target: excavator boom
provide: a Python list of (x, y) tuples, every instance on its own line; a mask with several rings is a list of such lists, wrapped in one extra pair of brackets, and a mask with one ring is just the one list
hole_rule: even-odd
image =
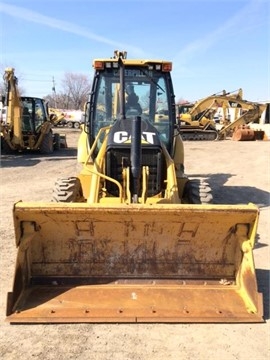
[[(245, 100), (243, 98), (243, 92), (240, 88), (237, 93), (224, 92), (221, 94), (215, 94), (198, 101), (194, 104), (178, 104), (178, 119), (181, 123), (181, 134), (184, 140), (220, 140), (225, 138), (229, 133), (230, 135), (242, 125), (244, 125), (258, 121), (266, 106), (267, 105)], [(218, 129), (213, 119), (214, 115), (219, 108), (223, 108), (224, 123), (222, 127)], [(226, 112), (229, 109), (234, 109), (234, 117), (233, 121), (227, 120)], [(183, 114), (182, 111), (186, 111)]]

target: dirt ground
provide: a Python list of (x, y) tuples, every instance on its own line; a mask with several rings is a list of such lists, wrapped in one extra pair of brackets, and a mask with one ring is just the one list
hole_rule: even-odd
[(260, 207), (260, 218), (257, 241), (254, 251), (255, 263), (259, 289), (264, 298), (264, 323), (256, 324), (90, 324), (38, 325), (11, 325), (5, 321), (6, 293), (11, 290), (15, 263), (16, 251), (14, 239), (12, 213), (13, 204), (19, 200), (28, 201), (50, 201), (53, 186), (56, 178), (76, 175), (76, 147), (79, 131), (57, 128), (57, 132), (66, 132), (69, 148), (60, 150), (51, 156), (33, 154), (1, 155), (1, 163), (0, 252), (0, 357), (5, 360), (20, 359), (50, 359), (65, 360), (69, 359), (142, 360), (192, 359), (201, 360), (211, 359), (242, 360), (270, 360), (269, 281), (270, 254), (269, 250), (270, 218), (270, 201), (269, 197), (270, 185), (270, 141), (238, 142), (228, 140), (213, 142), (185, 142), (185, 163), (186, 173), (190, 176), (202, 176), (207, 178), (213, 190), (214, 200), (217, 204), (232, 204), (253, 202)]

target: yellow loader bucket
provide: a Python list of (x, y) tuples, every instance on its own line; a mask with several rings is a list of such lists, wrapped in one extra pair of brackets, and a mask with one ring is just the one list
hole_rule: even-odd
[(218, 205), (196, 205), (154, 204), (110, 205), (78, 203), (61, 204), (57, 203), (40, 204), (19, 202), (14, 206), (14, 217), (16, 240), (18, 251), (13, 291), (8, 294), (7, 321), (14, 323), (143, 322), (263, 322), (262, 295), (258, 293), (252, 252), (258, 220), (258, 208), (252, 204), (240, 206)]

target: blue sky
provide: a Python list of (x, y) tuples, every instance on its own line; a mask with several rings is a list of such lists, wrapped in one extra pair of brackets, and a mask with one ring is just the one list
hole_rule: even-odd
[(242, 87), (245, 100), (265, 101), (270, 99), (270, 4), (269, 0), (120, 0), (0, 0), (0, 65), (1, 71), (8, 66), (13, 66), (20, 78), (20, 84), (30, 96), (44, 96), (51, 93), (53, 77), (56, 85), (56, 92), (61, 90), (61, 81), (66, 72), (85, 74), (92, 80), (92, 59), (112, 56), (115, 49), (126, 50), (129, 58), (148, 58), (169, 60), (173, 62), (173, 70), (172, 74), (176, 99), (182, 98), (193, 101), (224, 90), (232, 92)]

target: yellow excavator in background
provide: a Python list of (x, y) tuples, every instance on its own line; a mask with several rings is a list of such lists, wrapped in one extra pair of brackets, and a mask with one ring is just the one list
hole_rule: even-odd
[[(214, 118), (219, 108), (223, 108), (223, 123), (226, 124), (230, 122), (227, 113), (227, 109), (232, 105), (228, 104), (236, 99), (242, 99), (243, 92), (241, 88), (236, 92), (227, 92), (223, 90), (222, 94), (214, 94), (193, 103), (183, 103), (177, 104), (177, 118), (181, 125), (181, 133), (183, 140), (218, 140), (218, 130)], [(234, 118), (238, 117), (239, 109), (237, 106), (235, 110)]]
[(65, 118), (65, 114), (62, 110), (54, 108), (49, 107), (48, 110), (49, 116), (51, 121), (53, 121), (54, 126), (56, 126), (61, 125), (66, 123)]
[(260, 118), (258, 120), (248, 124), (248, 129), (254, 132), (254, 136), (256, 139), (256, 136), (261, 138), (264, 140), (270, 140), (270, 102), (268, 101), (264, 103), (265, 107), (265, 108), (262, 113)]
[(77, 175), (58, 179), (53, 190), (53, 202), (19, 202), (14, 205), (14, 221), (17, 251), (13, 290), (8, 294), (7, 319), (10, 323), (158, 322), (263, 322), (262, 294), (258, 293), (253, 256), (253, 251), (259, 215), (258, 207), (253, 204), (243, 205), (213, 205), (210, 187), (203, 178), (189, 179), (184, 173), (184, 149), (176, 114), (175, 98), (171, 76), (172, 62), (161, 60), (127, 59), (126, 52), (115, 51), (114, 57), (94, 60), (93, 65), (95, 72), (91, 91), (85, 110), (85, 121), (78, 143), (78, 162), (82, 169)]
[[(232, 140), (243, 141), (261, 139), (263, 138), (263, 131), (253, 130), (250, 128), (250, 124), (257, 123), (259, 122), (262, 115), (266, 108), (266, 104), (259, 103), (243, 100), (238, 100), (234, 102), (241, 110), (239, 117), (235, 119), (235, 120), (224, 126), (219, 130), (218, 135), (219, 139), (224, 139), (228, 136), (232, 136)], [(258, 135), (259, 132), (261, 134), (259, 139)]]
[[(239, 127), (250, 123), (251, 122), (257, 122), (265, 108), (265, 104), (249, 101), (243, 99), (243, 92), (241, 88), (235, 93), (225, 92), (224, 90), (222, 94), (215, 94), (198, 101), (195, 104), (191, 103), (178, 104), (177, 107), (178, 111), (177, 116), (178, 120), (181, 124), (180, 131), (183, 140), (220, 140), (233, 135), (233, 132), (237, 130), (239, 135)], [(221, 126), (216, 124), (214, 117), (218, 109), (222, 109), (223, 115), (223, 120)], [(244, 127), (242, 127), (241, 140), (247, 140), (247, 132)], [(230, 116), (229, 109), (234, 109), (233, 120)]]
[(3, 98), (3, 103), (7, 110), (5, 122), (1, 122), (0, 126), (1, 136), (1, 149), (3, 153), (11, 153), (16, 151), (31, 150), (37, 150), (42, 153), (51, 153), (61, 147), (66, 147), (66, 140), (65, 135), (61, 135), (52, 131), (53, 122), (56, 118), (55, 117), (49, 118), (48, 109), (47, 105), (43, 99), (35, 97), (24, 96), (20, 96), (17, 86), (17, 79), (15, 76), (13, 68), (7, 68), (5, 71), (4, 78), (6, 90), (5, 96)]

